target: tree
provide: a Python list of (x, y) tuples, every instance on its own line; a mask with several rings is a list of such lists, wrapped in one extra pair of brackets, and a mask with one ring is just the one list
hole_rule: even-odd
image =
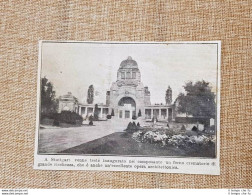
[(141, 117), (142, 116), (141, 111), (139, 108), (138, 117)]
[(92, 115), (90, 115), (89, 118), (89, 125), (93, 125), (93, 121), (94, 119)]
[(53, 113), (57, 112), (58, 106), (58, 99), (55, 98), (55, 93), (53, 85), (50, 81), (49, 83), (48, 79), (45, 77), (41, 79), (41, 113), (44, 114)]
[(211, 86), (210, 88), (209, 83), (203, 80), (204, 81), (198, 81), (195, 83), (191, 82), (191, 81), (185, 84), (184, 88), (186, 92), (187, 93), (180, 93), (177, 99), (178, 101), (178, 112), (187, 114), (186, 115), (186, 116), (191, 115), (198, 117), (211, 117), (215, 116), (215, 95), (211, 90)]
[(165, 102), (166, 100), (166, 105), (168, 105), (172, 103), (172, 90), (170, 86), (169, 85), (166, 91)]
[(93, 85), (90, 85), (88, 89), (87, 99), (87, 103), (89, 104), (93, 104), (94, 98), (94, 89)]
[(96, 121), (99, 119), (98, 114), (99, 114), (98, 111), (99, 113), (98, 108), (98, 104), (95, 104), (94, 113), (94, 120)]

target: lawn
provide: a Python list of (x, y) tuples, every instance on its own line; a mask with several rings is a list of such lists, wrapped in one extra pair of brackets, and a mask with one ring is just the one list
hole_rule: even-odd
[(215, 157), (215, 145), (207, 146), (203, 146), (183, 147), (170, 146), (172, 145), (166, 146), (161, 146), (160, 144), (150, 143), (144, 142), (146, 143), (137, 142), (132, 138), (132, 134), (128, 134), (123, 132), (116, 132), (98, 139), (61, 151), (60, 153), (69, 154), (79, 154), (112, 155), (131, 155), (142, 156), (140, 155), (149, 156), (169, 156), (192, 157), (211, 157), (211, 158)]

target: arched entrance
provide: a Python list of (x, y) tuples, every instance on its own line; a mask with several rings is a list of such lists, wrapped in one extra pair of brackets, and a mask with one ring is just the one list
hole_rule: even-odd
[(120, 99), (118, 103), (118, 118), (130, 118), (131, 120), (132, 116), (136, 116), (136, 103), (134, 99), (130, 97), (124, 97)]

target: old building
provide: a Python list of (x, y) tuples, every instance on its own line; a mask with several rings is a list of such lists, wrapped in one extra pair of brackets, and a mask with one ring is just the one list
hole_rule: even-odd
[(70, 111), (74, 112), (78, 111), (78, 103), (77, 98), (73, 96), (71, 92), (67, 92), (69, 93), (65, 95), (59, 97), (59, 106), (58, 111), (59, 113), (63, 111)]
[[(106, 92), (106, 105), (100, 104), (98, 105), (99, 109), (99, 117), (103, 118), (107, 115), (113, 113), (116, 118), (131, 118), (134, 116), (138, 117), (139, 116), (149, 119), (156, 118), (160, 120), (171, 120), (175, 117), (173, 116), (172, 93), (172, 89), (169, 87), (166, 93), (166, 98), (165, 96), (166, 104), (164, 105), (151, 105), (150, 98), (151, 93), (146, 85), (145, 87), (141, 81), (141, 73), (138, 66), (137, 62), (130, 57), (126, 58), (128, 59), (122, 61), (117, 72), (117, 80), (112, 83), (110, 90)], [(94, 105), (90, 104), (78, 104), (78, 113), (83, 116), (93, 114), (94, 110)]]
[(139, 112), (144, 113), (144, 105), (150, 105), (150, 93), (147, 87), (145, 88), (141, 80), (141, 74), (137, 62), (130, 57), (126, 58), (128, 59), (122, 61), (119, 68), (117, 72), (117, 81), (112, 83), (109, 93), (107, 101), (110, 108), (114, 109), (115, 115), (121, 118), (131, 118), (135, 115), (136, 116)]

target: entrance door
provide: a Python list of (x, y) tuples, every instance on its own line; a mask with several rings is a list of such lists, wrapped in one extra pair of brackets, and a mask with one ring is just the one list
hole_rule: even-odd
[[(132, 117), (132, 116), (136, 114), (135, 112), (136, 110), (136, 103), (134, 99), (130, 97), (124, 97), (119, 100), (118, 105), (119, 110), (122, 110), (123, 111), (122, 118), (128, 119)], [(120, 118), (120, 113), (118, 114), (119, 118)]]
[(125, 118), (130, 118), (130, 111), (126, 110), (125, 113)]

